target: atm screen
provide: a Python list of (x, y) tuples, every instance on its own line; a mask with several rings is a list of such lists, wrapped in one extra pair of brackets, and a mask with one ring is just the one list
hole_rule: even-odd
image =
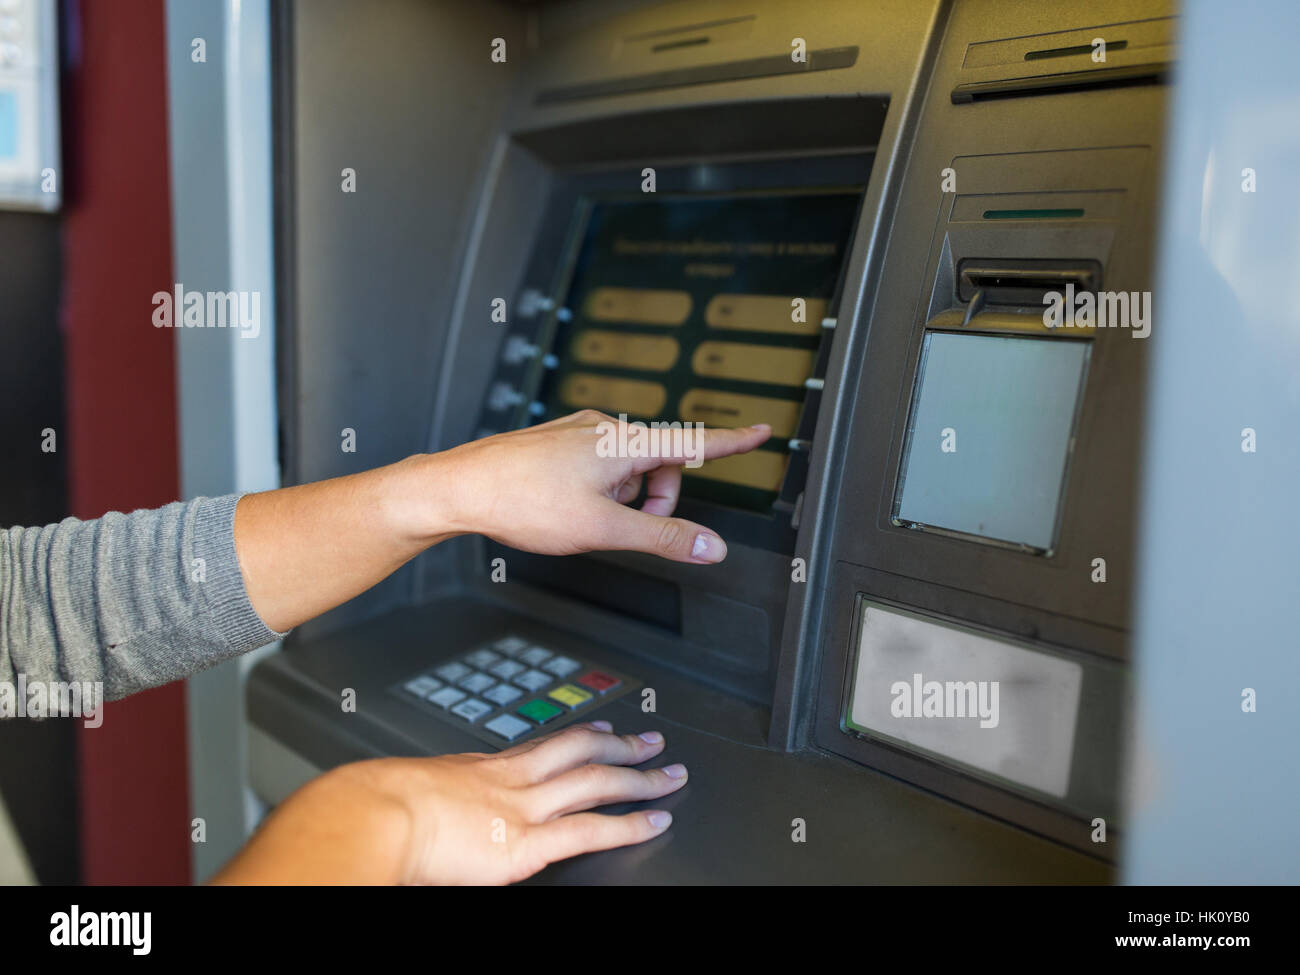
[(760, 450), (685, 469), (684, 494), (735, 507), (766, 513), (778, 495), (789, 460), (789, 441), (797, 431), (806, 392), (805, 381), (813, 374), (823, 336), (822, 320), (834, 295), (859, 206), (860, 190), (838, 190), (592, 202), (564, 305), (571, 314), (559, 325), (552, 347), (559, 363), (540, 394), (548, 418), (590, 407), (633, 421), (682, 421), (729, 427), (768, 422), (773, 438)]
[(1089, 342), (1058, 338), (933, 332), (925, 336), (895, 510), (895, 520), (914, 528), (935, 528), (1048, 552), (1054, 547), (1060, 500), (1090, 348)]

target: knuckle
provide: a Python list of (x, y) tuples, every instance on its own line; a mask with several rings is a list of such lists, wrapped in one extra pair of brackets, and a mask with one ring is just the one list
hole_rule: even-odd
[(575, 830), (579, 844), (584, 848), (592, 848), (598, 845), (600, 838), (600, 823), (598, 819), (593, 817), (584, 817), (577, 822)]
[(510, 882), (521, 880), (533, 875), (546, 866), (547, 862), (540, 851), (539, 846), (532, 834), (532, 828), (527, 822), (518, 827), (519, 833), (518, 840), (510, 846), (508, 853), (510, 862), (509, 873)]
[(678, 551), (682, 544), (685, 534), (680, 523), (672, 520), (665, 520), (658, 530), (658, 536), (656, 544), (657, 551), (667, 554), (672, 554)]
[(609, 776), (606, 767), (594, 764), (588, 764), (575, 769), (575, 775), (581, 788), (585, 791), (598, 792), (606, 786)]
[(500, 783), (512, 783), (521, 777), (521, 765), (518, 761), (519, 755), (501, 755), (487, 758), (482, 764), (483, 770), (490, 776), (493, 781)]
[(576, 744), (594, 744), (596, 737), (598, 733), (594, 729), (581, 725), (573, 725), (560, 732), (558, 736), (567, 740), (571, 740)]
[(546, 811), (544, 802), (541, 796), (537, 795), (530, 790), (521, 790), (513, 798), (512, 806), (521, 823), (520, 846), (526, 847), (527, 834), (530, 825), (541, 823), (546, 819)]

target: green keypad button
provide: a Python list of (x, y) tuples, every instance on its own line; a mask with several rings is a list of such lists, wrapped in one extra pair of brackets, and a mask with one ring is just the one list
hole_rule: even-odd
[(544, 724), (564, 713), (562, 709), (541, 699), (534, 699), (517, 709), (517, 713), (539, 724)]

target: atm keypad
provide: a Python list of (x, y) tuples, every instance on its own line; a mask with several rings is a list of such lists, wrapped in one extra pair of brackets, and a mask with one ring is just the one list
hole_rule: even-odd
[(517, 741), (562, 719), (610, 699), (627, 688), (623, 680), (585, 662), (511, 634), (456, 656), (404, 681), (393, 690), (406, 699), (416, 698), (435, 708), (445, 719), (496, 745)]

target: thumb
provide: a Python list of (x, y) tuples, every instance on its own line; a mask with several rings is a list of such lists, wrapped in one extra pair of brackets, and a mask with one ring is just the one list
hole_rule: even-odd
[(722, 561), (727, 553), (727, 547), (719, 536), (705, 527), (684, 519), (651, 514), (614, 503), (607, 536), (603, 541), (603, 548), (643, 552), (674, 561), (697, 564), (710, 564)]

